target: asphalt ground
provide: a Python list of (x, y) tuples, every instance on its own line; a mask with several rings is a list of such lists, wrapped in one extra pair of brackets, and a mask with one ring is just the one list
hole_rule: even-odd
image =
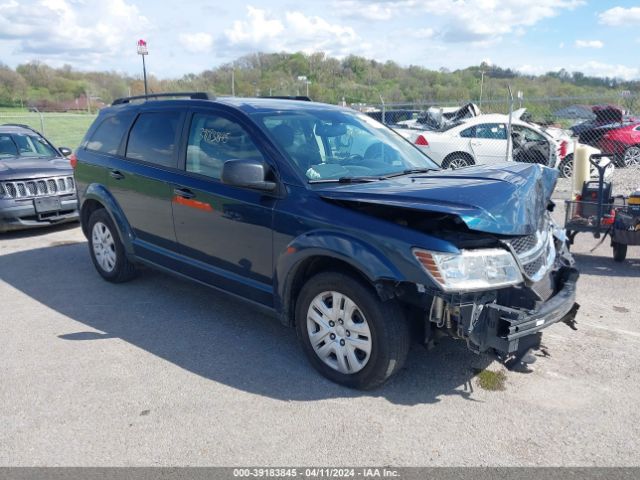
[[(368, 465), (417, 466), (640, 466), (640, 314), (640, 247), (630, 247), (627, 261), (615, 264), (607, 241), (593, 252), (589, 251), (598, 242), (586, 234), (579, 235), (573, 248), (580, 269), (578, 331), (559, 323), (548, 328), (531, 373), (512, 372), (488, 358), (470, 353), (463, 343), (444, 339), (432, 351), (414, 345), (404, 369), (383, 387), (371, 392), (352, 391), (325, 380), (308, 364), (293, 332), (248, 304), (194, 283), (145, 268), (133, 282), (115, 285), (102, 281), (90, 262), (86, 240), (77, 225), (0, 235), (0, 465), (9, 466), (346, 466)], [(504, 390), (482, 389), (477, 371), (504, 372)]]

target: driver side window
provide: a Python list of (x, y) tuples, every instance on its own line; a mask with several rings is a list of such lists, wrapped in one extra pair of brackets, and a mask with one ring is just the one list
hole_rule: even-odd
[(237, 123), (224, 117), (213, 114), (195, 114), (191, 122), (186, 159), (186, 171), (216, 179), (220, 179), (224, 162), (231, 159), (263, 159), (263, 156), (257, 148), (246, 131)]

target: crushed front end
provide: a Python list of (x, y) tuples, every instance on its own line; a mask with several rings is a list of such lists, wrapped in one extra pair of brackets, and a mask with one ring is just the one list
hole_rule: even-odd
[[(429, 303), (425, 305), (426, 338), (427, 342), (437, 330), (466, 341), (471, 350), (478, 353), (492, 351), (505, 360), (522, 355), (535, 346), (541, 330), (557, 322), (563, 322), (573, 327), (578, 306), (576, 302), (576, 285), (579, 274), (575, 268), (573, 259), (567, 248), (564, 231), (555, 225), (547, 212), (535, 233), (531, 235), (500, 239), (498, 248), (461, 251), (467, 258), (465, 265), (453, 255), (439, 257), (432, 252), (414, 251), (415, 257), (440, 288), (432, 288), (421, 285), (416, 286)], [(483, 272), (476, 276), (484, 278), (487, 283), (495, 282), (495, 288), (481, 284), (472, 271), (474, 262)], [(455, 261), (455, 269), (449, 266)]]

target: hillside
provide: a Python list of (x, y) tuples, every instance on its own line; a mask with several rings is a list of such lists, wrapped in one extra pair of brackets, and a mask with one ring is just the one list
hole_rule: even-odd
[[(341, 59), (331, 58), (322, 53), (308, 55), (301, 53), (258, 53), (239, 58), (231, 64), (173, 79), (148, 78), (151, 92), (176, 91), (206, 91), (221, 95), (286, 95), (305, 94), (308, 88), (309, 95), (316, 100), (337, 104), (343, 99), (349, 103), (380, 103), (382, 98), (387, 103), (418, 102), (422, 103), (459, 102), (479, 99), (481, 71), (484, 71), (483, 98), (487, 101), (505, 101), (507, 83), (516, 91), (521, 90), (527, 99), (543, 97), (597, 98), (619, 96), (622, 91), (640, 92), (640, 81), (625, 82), (612, 78), (588, 77), (579, 72), (550, 72), (541, 76), (526, 76), (512, 70), (484, 64), (453, 71), (443, 69), (436, 71), (416, 66), (403, 67), (393, 62), (382, 63), (361, 57), (351, 56)], [(144, 93), (141, 75), (134, 77), (115, 72), (80, 72), (69, 67), (55, 68), (36, 62), (19, 65), (15, 70), (0, 64), (0, 107), (26, 106), (35, 102), (68, 102), (86, 94), (107, 103), (118, 97)]]

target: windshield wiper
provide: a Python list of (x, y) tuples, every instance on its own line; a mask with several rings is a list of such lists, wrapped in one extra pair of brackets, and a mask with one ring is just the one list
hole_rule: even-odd
[(417, 168), (413, 169), (407, 169), (401, 172), (399, 172), (387, 175), (381, 178), (386, 179), (400, 176), (420, 173), (427, 173), (433, 171), (437, 171), (436, 169), (432, 168)]
[(312, 179), (307, 182), (310, 183), (343, 183), (347, 184), (356, 183), (366, 183), (378, 181), (383, 177), (353, 177), (345, 177), (325, 179)]

